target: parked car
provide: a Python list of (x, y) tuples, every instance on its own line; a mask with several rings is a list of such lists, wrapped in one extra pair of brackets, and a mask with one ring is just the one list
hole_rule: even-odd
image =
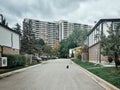
[(43, 60), (47, 60), (49, 58), (46, 56), (41, 56), (42, 61)]
[(36, 60), (38, 62), (42, 60), (43, 59), (37, 56), (34, 56), (33, 55), (32, 60)]

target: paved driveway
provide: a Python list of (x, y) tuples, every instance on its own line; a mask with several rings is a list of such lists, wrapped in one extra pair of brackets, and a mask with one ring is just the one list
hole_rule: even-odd
[[(32, 68), (30, 68), (24, 71), (13, 75), (2, 79), (0, 79), (0, 90), (106, 90), (98, 84), (82, 71), (80, 69), (77, 65), (73, 63), (68, 59), (59, 59), (55, 60), (46, 61), (42, 64), (40, 64)], [(70, 66), (68, 70), (66, 67), (68, 65)]]

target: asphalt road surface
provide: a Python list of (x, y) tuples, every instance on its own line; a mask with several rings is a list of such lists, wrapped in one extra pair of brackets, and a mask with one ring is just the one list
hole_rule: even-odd
[[(0, 79), (0, 90), (106, 90), (98, 84), (82, 71), (80, 69), (77, 65), (73, 63), (68, 59), (57, 59), (55, 60), (45, 61), (45, 62), (34, 67), (28, 69), (19, 73), (17, 73), (8, 77), (6, 77), (2, 79)], [(69, 65), (69, 69), (66, 68), (67, 65)]]

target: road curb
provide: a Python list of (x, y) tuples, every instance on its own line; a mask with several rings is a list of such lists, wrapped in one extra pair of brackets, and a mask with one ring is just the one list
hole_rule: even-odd
[(97, 76), (89, 71), (85, 69), (79, 65), (75, 63), (76, 65), (80, 67), (80, 69), (84, 72), (89, 76), (100, 85), (106, 89), (107, 90), (120, 90), (120, 89), (113, 85), (101, 78)]
[(4, 78), (5, 77), (11, 76), (12, 75), (26, 70), (37, 66), (40, 64), (36, 64), (38, 65), (35, 65), (27, 67), (20, 69), (12, 71), (6, 73), (0, 74), (0, 79)]

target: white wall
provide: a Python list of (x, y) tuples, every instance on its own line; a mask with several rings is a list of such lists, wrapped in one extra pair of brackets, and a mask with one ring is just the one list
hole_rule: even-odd
[(19, 49), (20, 48), (19, 41), (19, 35), (11, 31), (7, 30), (7, 29), (2, 27), (1, 25), (0, 28), (0, 45), (10, 47), (15, 49)]
[[(97, 43), (100, 39), (100, 37), (96, 39), (94, 38), (97, 33), (101, 34), (102, 25), (100, 24), (98, 27), (98, 29), (101, 31), (97, 31), (96, 28), (89, 36), (89, 47)], [(104, 22), (103, 25), (103, 32), (107, 37), (109, 34), (107, 31), (109, 30), (109, 26), (110, 28), (112, 23), (110, 22)], [(115, 23), (115, 22), (114, 21), (114, 23)]]
[(20, 45), (19, 40), (20, 42), (19, 37), (19, 35), (15, 33), (13, 33), (13, 40), (12, 38), (13, 42), (13, 48), (18, 49), (20, 49)]
[[(105, 23), (103, 23), (103, 33), (107, 36), (108, 36), (108, 32), (107, 31), (110, 29), (108, 27), (111, 27), (111, 22), (105, 22)], [(107, 27), (107, 26), (109, 26)]]
[[(100, 39), (100, 37), (95, 38), (98, 33), (100, 35), (101, 34), (102, 25), (101, 24), (89, 35), (89, 47), (99, 42)], [(106, 32), (106, 29), (105, 30), (103, 29), (103, 32)], [(104, 28), (104, 27), (103, 28)]]

